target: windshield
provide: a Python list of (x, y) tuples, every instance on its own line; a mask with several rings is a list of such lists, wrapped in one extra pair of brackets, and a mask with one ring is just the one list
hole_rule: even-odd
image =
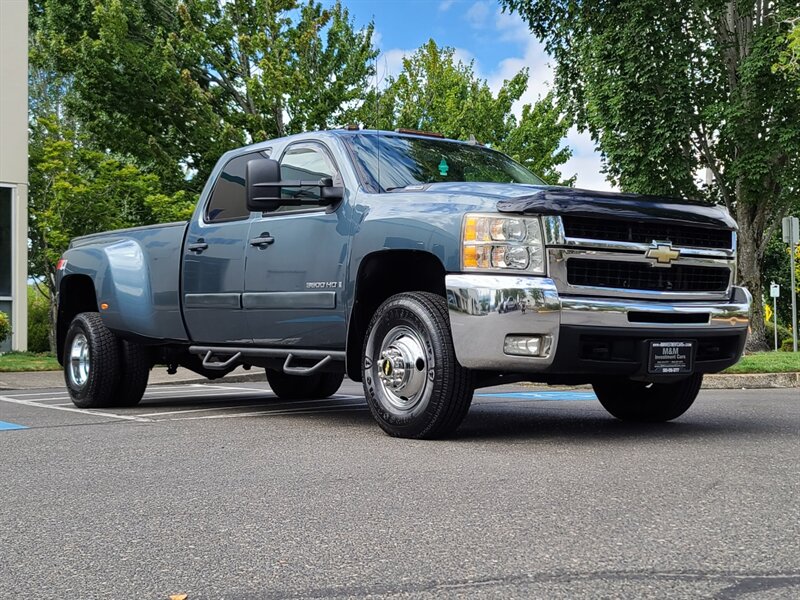
[(443, 140), (408, 137), (388, 134), (384, 135), (353, 135), (348, 139), (361, 166), (383, 191), (387, 191), (412, 185), (439, 182), (485, 182), (545, 185), (543, 181), (507, 156), (485, 147)]

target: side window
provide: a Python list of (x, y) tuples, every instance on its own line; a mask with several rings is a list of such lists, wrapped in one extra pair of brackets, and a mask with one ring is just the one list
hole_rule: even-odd
[[(328, 156), (320, 147), (312, 145), (296, 145), (289, 148), (284, 155), (281, 162), (281, 180), (317, 181), (324, 178), (338, 179), (336, 168)], [(319, 198), (319, 188), (284, 188), (281, 193), (284, 198), (300, 196), (306, 198)], [(298, 207), (284, 207), (292, 210)]]
[(249, 161), (264, 156), (269, 156), (270, 150), (266, 150), (262, 153), (252, 153), (234, 158), (225, 165), (215, 184), (210, 198), (207, 204), (205, 220), (209, 222), (220, 222), (244, 219), (249, 217), (250, 213), (246, 206), (246, 197), (245, 180), (246, 166)]

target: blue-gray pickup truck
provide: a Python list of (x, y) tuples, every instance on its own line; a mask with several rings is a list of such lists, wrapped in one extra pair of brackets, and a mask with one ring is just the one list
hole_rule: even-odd
[(718, 372), (738, 361), (746, 341), (750, 295), (735, 283), (736, 224), (725, 209), (700, 202), (549, 186), (504, 154), (472, 142), (460, 142), (421, 132), (346, 129), (295, 135), (227, 152), (217, 163), (190, 221), (102, 233), (74, 239), (59, 264), (57, 342), (69, 393), (78, 407), (129, 406), (141, 401), (153, 365), (182, 366), (214, 380), (239, 366), (264, 368), (271, 390), (282, 399), (321, 399), (336, 394), (345, 376), (361, 382), (373, 417), (390, 436), (439, 438), (455, 430), (464, 418), (476, 388), (521, 380), (554, 384), (591, 384), (604, 408), (622, 420), (665, 421), (681, 416), (696, 399), (704, 373)]

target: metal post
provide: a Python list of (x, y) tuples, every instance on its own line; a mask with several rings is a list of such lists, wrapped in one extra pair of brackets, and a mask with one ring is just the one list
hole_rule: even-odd
[(777, 311), (777, 297), (773, 297), (773, 307), (774, 329), (774, 341), (775, 351), (778, 351), (778, 334)]
[(790, 243), (790, 266), (792, 309), (793, 352), (798, 352), (798, 333), (797, 310), (797, 297), (795, 271), (795, 243)]
[(793, 348), (794, 353), (798, 351), (798, 334), (797, 311), (797, 297), (795, 267), (795, 259), (796, 247), (800, 242), (800, 220), (798, 217), (788, 216), (782, 219), (782, 227), (783, 241), (789, 244), (790, 254), (790, 269), (792, 316)]

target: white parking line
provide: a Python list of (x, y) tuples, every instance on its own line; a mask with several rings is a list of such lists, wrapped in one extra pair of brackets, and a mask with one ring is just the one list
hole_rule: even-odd
[(153, 422), (153, 420), (136, 416), (122, 415), (86, 409), (74, 408), (49, 404), (43, 404), (33, 401), (0, 396), (0, 401), (12, 403), (30, 407), (51, 409), (77, 413), (106, 418), (121, 420), (127, 420), (141, 422)]
[(140, 414), (137, 416), (150, 417), (175, 414), (202, 412), (229, 410), (240, 408), (252, 408), (254, 405), (230, 405), (232, 406), (227, 406), (203, 408), (156, 412)]
[[(337, 405), (329, 407), (310, 407), (305, 409), (273, 411), (264, 411), (232, 414), (184, 417), (174, 417), (166, 420), (172, 421), (183, 420), (201, 420), (212, 419), (235, 418), (257, 416), (263, 417), (270, 416), (276, 416), (298, 414), (320, 414), (330, 412), (361, 410), (367, 410), (366, 404), (360, 404), (342, 405)], [(161, 420), (155, 419), (156, 423)]]
[(145, 396), (142, 401), (152, 400), (162, 402), (168, 402), (171, 400), (198, 399), (207, 400), (219, 398), (251, 397), (255, 397), (255, 394), (246, 394), (230, 392), (223, 392), (219, 393), (203, 395), (194, 393), (169, 396), (165, 396), (151, 397)]
[[(29, 393), (17, 393), (11, 390), (6, 390), (11, 392), (10, 396), (18, 397), (41, 396), (51, 396), (55, 393), (60, 393), (51, 391), (47, 392)], [(68, 397), (66, 393), (59, 394), (64, 397)]]
[(268, 387), (259, 388), (245, 387), (224, 386), (220, 385), (210, 384), (192, 384), (193, 386), (205, 388), (223, 389), (232, 390), (243, 390), (255, 392), (271, 392), (272, 390)]

